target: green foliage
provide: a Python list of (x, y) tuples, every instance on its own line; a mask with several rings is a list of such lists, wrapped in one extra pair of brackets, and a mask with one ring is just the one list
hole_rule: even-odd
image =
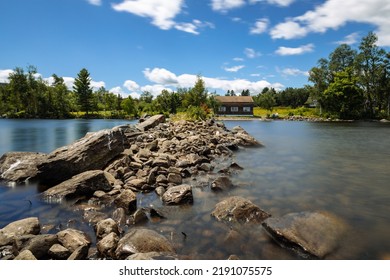
[(200, 76), (198, 76), (196, 81), (194, 87), (188, 90), (188, 91), (184, 96), (183, 104), (185, 108), (192, 106), (199, 107), (207, 102), (208, 93), (205, 87), (205, 84), (203, 80)]
[(276, 106), (275, 93), (276, 92), (272, 89), (271, 89), (266, 92), (259, 94), (255, 100), (257, 106), (264, 108), (272, 112), (274, 106)]
[(74, 84), (73, 88), (78, 98), (78, 103), (82, 111), (85, 111), (87, 116), (93, 107), (93, 102), (92, 95), (93, 91), (91, 85), (90, 86), (91, 80), (90, 75), (87, 69), (83, 68), (84, 69), (81, 69), (76, 78)]

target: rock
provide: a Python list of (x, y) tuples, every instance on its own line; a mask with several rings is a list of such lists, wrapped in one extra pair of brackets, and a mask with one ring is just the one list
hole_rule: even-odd
[(63, 199), (69, 200), (84, 196), (91, 197), (95, 192), (99, 190), (107, 192), (111, 190), (116, 179), (109, 173), (104, 171), (98, 170), (94, 170), (92, 171), (87, 171), (77, 175), (68, 180), (65, 181), (60, 184), (53, 187), (44, 192), (43, 195), (45, 199), (51, 202), (59, 202)]
[(158, 142), (157, 140), (153, 140), (152, 142), (146, 144), (145, 147), (147, 149), (151, 151), (157, 151), (158, 149)]
[(108, 234), (113, 233), (119, 234), (119, 230), (118, 225), (113, 219), (109, 218), (108, 218), (97, 223), (96, 228), (96, 236), (98, 240), (103, 238), (108, 235)]
[(158, 194), (161, 198), (165, 192), (166, 191), (164, 187), (160, 186), (156, 188), (155, 191), (157, 194), (157, 196)]
[(170, 164), (171, 166), (169, 158), (165, 158), (159, 157), (155, 159), (152, 164), (153, 167), (157, 166), (162, 167), (169, 168)]
[(385, 123), (390, 123), (390, 120), (385, 119), (381, 119), (380, 122)]
[(169, 183), (178, 184), (176, 185), (182, 184), (182, 178), (180, 174), (174, 173), (169, 173), (167, 178)]
[(120, 239), (115, 253), (118, 259), (124, 259), (132, 254), (139, 253), (157, 252), (161, 252), (176, 253), (171, 243), (166, 238), (155, 231), (149, 229), (139, 228), (131, 229), (124, 237)]
[(147, 149), (140, 149), (137, 154), (137, 157), (141, 159), (149, 159), (152, 155), (151, 151)]
[(168, 182), (167, 177), (162, 174), (161, 174), (157, 176), (156, 181), (157, 184), (163, 183), (164, 184)]
[(279, 218), (268, 218), (262, 225), (266, 230), (279, 244), (292, 249), (298, 253), (308, 257), (325, 258), (338, 249), (341, 244), (342, 239), (346, 232), (346, 225), (340, 219), (329, 213), (323, 212), (301, 212), (299, 213), (291, 213)]
[(146, 183), (149, 185), (153, 185), (156, 181), (156, 177), (154, 173), (155, 172), (149, 172), (151, 173), (147, 176), (146, 181)]
[(49, 257), (48, 253), (50, 248), (55, 244), (58, 242), (57, 236), (54, 234), (45, 234), (43, 235), (38, 235), (33, 238), (29, 240), (25, 247), (24, 246), (23, 250), (28, 250), (32, 252), (34, 256), (38, 259), (46, 259)]
[(143, 223), (148, 221), (148, 218), (144, 210), (142, 209), (137, 209), (133, 215), (133, 224), (138, 224)]
[(88, 255), (89, 247), (89, 245), (82, 245), (75, 249), (71, 255), (69, 256), (67, 260), (83, 260), (87, 259)]
[(161, 123), (165, 122), (165, 118), (164, 115), (157, 115), (150, 117), (145, 120), (142, 122), (137, 124), (136, 126), (139, 130), (144, 131), (146, 131), (156, 126)]
[(264, 146), (259, 142), (255, 139), (255, 138), (251, 136), (247, 133), (246, 132), (244, 133), (240, 132), (235, 135), (236, 137), (237, 144), (243, 146)]
[(149, 252), (147, 253), (139, 253), (133, 254), (127, 257), (126, 260), (178, 260), (177, 256), (176, 256), (173, 254), (167, 254), (156, 252)]
[(220, 221), (230, 222), (245, 223), (260, 223), (269, 217), (270, 215), (255, 205), (249, 200), (237, 196), (233, 196), (226, 199), (218, 203), (215, 208), (211, 215)]
[(25, 181), (29, 178), (34, 178), (37, 176), (38, 170), (37, 166), (43, 162), (47, 159), (47, 155), (42, 153), (30, 152), (10, 152), (3, 155), (0, 159), (0, 178), (9, 181), (17, 182), (19, 183)]
[(231, 181), (229, 177), (225, 176), (221, 176), (214, 180), (211, 185), (211, 189), (214, 191), (225, 191), (230, 189), (233, 187), (233, 183)]
[(167, 189), (167, 191), (163, 194), (162, 199), (163, 202), (168, 205), (188, 204), (192, 204), (193, 202), (192, 186), (184, 184), (182, 185), (174, 186)]
[(71, 252), (66, 248), (59, 244), (53, 244), (50, 248), (48, 252), (49, 255), (53, 258), (59, 260), (64, 260), (68, 258), (70, 256)]
[(136, 210), (137, 206), (137, 198), (134, 192), (129, 189), (126, 189), (122, 191), (120, 195), (118, 195), (114, 202), (117, 207), (120, 207), (126, 210), (127, 213), (131, 212)]
[(74, 229), (69, 228), (64, 230), (57, 233), (58, 241), (66, 248), (71, 252), (73, 253), (77, 248), (84, 246), (89, 247), (91, 243), (90, 239), (84, 232)]
[(69, 179), (75, 175), (91, 170), (101, 170), (113, 159), (122, 153), (125, 149), (127, 144), (127, 140), (121, 127), (116, 127), (116, 128), (104, 130), (89, 134), (68, 146), (65, 146), (58, 149), (49, 154), (47, 159), (43, 163), (38, 165), (39, 172), (37, 177), (43, 185), (47, 185), (51, 186), (62, 182)]
[(29, 217), (31, 218), (27, 218), (13, 222), (9, 224), (0, 230), (0, 246), (4, 246), (13, 243), (13, 241), (14, 237), (19, 236), (31, 234), (36, 235), (40, 233), (41, 226), (40, 225), (38, 218), (34, 217)]
[(232, 169), (239, 170), (243, 170), (244, 168), (239, 165), (235, 162), (233, 162), (230, 164), (230, 168)]
[(147, 183), (145, 178), (141, 178), (143, 179), (133, 179), (126, 182), (126, 186), (137, 189), (140, 189)]
[(120, 208), (115, 209), (112, 215), (112, 219), (119, 225), (117, 226), (121, 226), (125, 225), (126, 221), (126, 211), (125, 209), (120, 207)]
[(212, 169), (212, 165), (209, 163), (202, 163), (199, 167), (199, 169), (204, 171), (207, 172), (211, 171)]
[(240, 258), (236, 255), (230, 255), (228, 258), (228, 260), (240, 260)]
[(141, 163), (133, 161), (133, 162), (130, 163), (129, 166), (131, 169), (136, 170), (142, 169), (143, 165)]
[(32, 252), (28, 250), (26, 250), (22, 251), (18, 256), (16, 256), (14, 260), (37, 260), (37, 259), (33, 254)]
[(115, 232), (111, 232), (111, 233), (107, 235), (97, 243), (97, 248), (99, 252), (102, 256), (107, 257), (115, 258), (115, 251), (117, 247), (119, 241), (119, 237), (118, 236)]

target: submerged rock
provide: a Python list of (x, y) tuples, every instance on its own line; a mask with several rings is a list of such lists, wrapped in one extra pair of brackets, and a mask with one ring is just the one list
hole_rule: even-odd
[(214, 191), (226, 191), (232, 188), (233, 186), (233, 184), (229, 177), (225, 176), (221, 176), (214, 180), (211, 184), (211, 189)]
[(214, 211), (210, 214), (215, 218), (220, 221), (228, 222), (247, 223), (260, 223), (271, 216), (254, 204), (249, 200), (237, 196), (233, 196), (226, 199), (220, 202), (216, 205)]
[(285, 247), (290, 248), (297, 252), (306, 256), (318, 258), (325, 258), (340, 247), (342, 238), (346, 231), (346, 226), (343, 221), (329, 213), (323, 212), (301, 212), (299, 213), (291, 213), (279, 218), (268, 218), (263, 224), (263, 226), (270, 235), (280, 244)]
[(121, 238), (118, 244), (115, 254), (118, 259), (124, 259), (130, 255), (138, 253), (159, 252), (175, 253), (174, 247), (172, 245), (168, 240), (168, 239), (153, 230), (141, 228), (137, 228), (129, 231), (125, 236)]
[(51, 201), (60, 201), (63, 199), (71, 200), (69, 199), (75, 199), (81, 196), (91, 197), (95, 192), (99, 190), (104, 191), (110, 191), (113, 187), (114, 182), (115, 184), (115, 178), (109, 173), (104, 171), (98, 170), (91, 171), (87, 171), (77, 175), (68, 180), (65, 181), (60, 184), (49, 189), (43, 193), (44, 198)]
[(38, 175), (38, 170), (37, 166), (43, 162), (47, 159), (47, 155), (42, 153), (30, 152), (10, 152), (3, 155), (0, 159), (0, 178), (8, 181), (19, 182), (17, 183), (23, 182), (30, 178), (34, 178)]

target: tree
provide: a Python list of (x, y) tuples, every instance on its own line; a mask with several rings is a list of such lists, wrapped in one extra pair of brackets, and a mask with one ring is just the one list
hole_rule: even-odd
[(52, 85), (52, 86), (54, 93), (54, 97), (53, 104), (55, 109), (55, 113), (58, 118), (63, 118), (68, 116), (70, 111), (70, 99), (68, 95), (69, 92), (66, 86), (62, 77), (59, 77), (55, 74), (53, 74), (52, 77), (54, 81)]
[(362, 111), (363, 105), (363, 99), (364, 101), (362, 90), (358, 86), (358, 78), (354, 75), (352, 67), (348, 67), (343, 71), (335, 73), (334, 80), (325, 91), (323, 97), (322, 101), (326, 110), (337, 115), (342, 119), (353, 118), (359, 118)]
[(256, 99), (256, 105), (263, 108), (268, 110), (272, 112), (273, 108), (276, 104), (274, 96), (274, 93), (270, 90), (267, 91), (267, 92), (259, 94)]
[(135, 103), (132, 97), (130, 96), (126, 98), (121, 102), (121, 106), (122, 108), (126, 113), (128, 115), (135, 116), (137, 115), (137, 111)]
[(87, 69), (83, 68), (84, 69), (81, 69), (74, 83), (73, 89), (76, 94), (78, 98), (78, 103), (80, 107), (81, 110), (86, 112), (87, 117), (88, 116), (90, 109), (91, 111), (92, 103), (92, 93), (93, 93), (91, 85), (90, 87), (91, 80), (90, 75)]
[(192, 106), (199, 107), (203, 104), (206, 104), (208, 93), (207, 89), (205, 88), (205, 84), (203, 80), (200, 76), (197, 76), (197, 79), (193, 88), (190, 89), (185, 96), (183, 102), (184, 106), (187, 107)]
[(336, 48), (329, 56), (329, 70), (331, 74), (343, 71), (348, 67), (353, 67), (356, 57), (357, 53), (355, 49), (354, 51), (349, 45), (345, 44), (342, 44)]
[(241, 95), (242, 96), (250, 96), (250, 92), (249, 89), (245, 89), (247, 90), (242, 90)]

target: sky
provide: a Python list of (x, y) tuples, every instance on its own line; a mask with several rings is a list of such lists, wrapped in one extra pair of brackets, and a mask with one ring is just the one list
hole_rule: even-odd
[(390, 48), (390, 0), (145, 0), (1, 0), (0, 5), (0, 82), (7, 82), (8, 75), (17, 67), (25, 68), (30, 65), (37, 67), (39, 75), (49, 83), (52, 73), (62, 77), (70, 89), (81, 68), (86, 68), (90, 73), (94, 89), (103, 86), (117, 95), (138, 97), (145, 90), (157, 95), (164, 89), (174, 90), (178, 87), (192, 87), (198, 74), (202, 77), (209, 91), (224, 95), (229, 89), (239, 93), (248, 88), (252, 95), (258, 94), (265, 87), (273, 87), (278, 90), (288, 87), (301, 87), (308, 83), (308, 72), (322, 57), (326, 58), (339, 44), (346, 43), (357, 49), (362, 37), (373, 31), (379, 36), (378, 44), (389, 52)]

